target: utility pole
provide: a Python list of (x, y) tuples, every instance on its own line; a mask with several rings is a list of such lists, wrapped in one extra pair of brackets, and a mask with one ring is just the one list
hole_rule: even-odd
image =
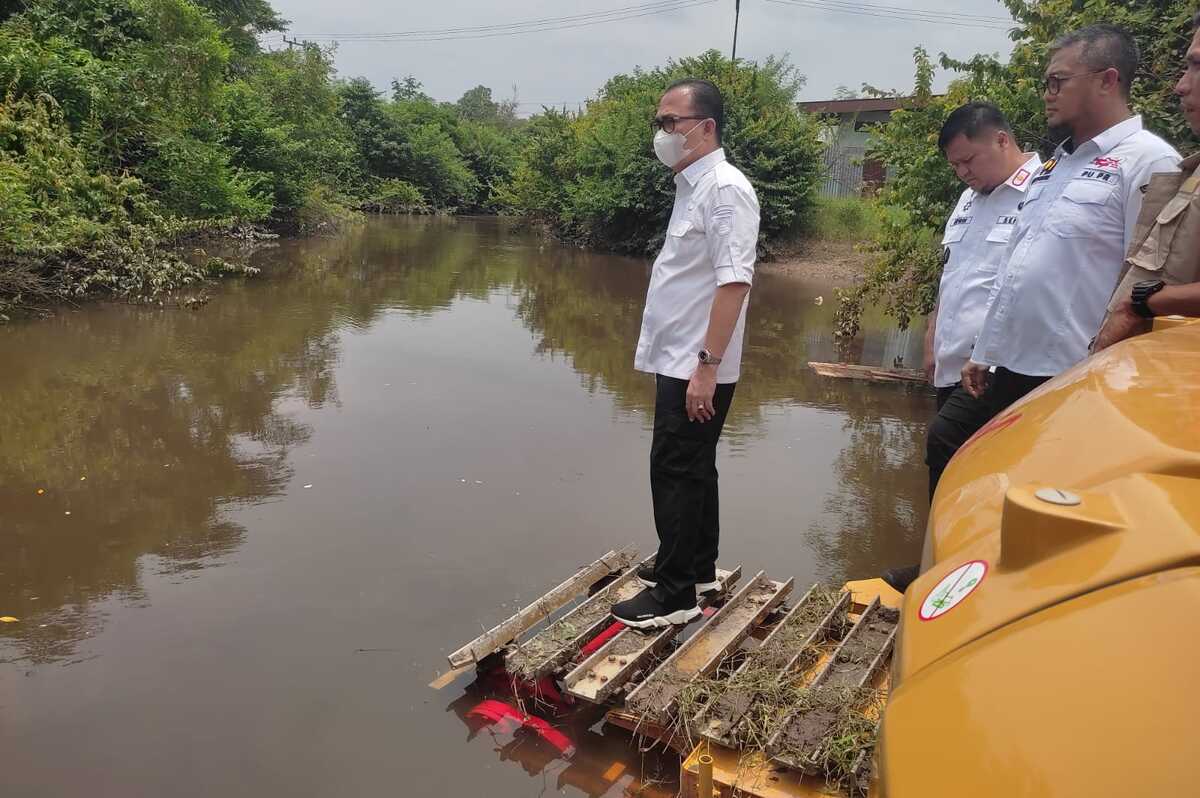
[(738, 25), (740, 14), (740, 0), (735, 0), (735, 20), (732, 51), (731, 58), (732, 61), (736, 62), (736, 49), (737, 43)]

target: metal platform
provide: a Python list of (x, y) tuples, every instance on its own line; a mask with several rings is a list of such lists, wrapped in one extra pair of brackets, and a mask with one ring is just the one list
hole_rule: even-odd
[[(682, 796), (694, 795), (700, 750), (712, 754), (714, 779), (722, 795), (792, 797), (830, 795), (820, 764), (822, 735), (835, 725), (822, 714), (821, 702), (789, 704), (790, 709), (764, 708), (761, 684), (776, 684), (817, 698), (834, 694), (874, 699), (853, 707), (870, 724), (877, 722), (878, 698), (887, 694), (887, 668), (895, 638), (899, 595), (878, 580), (847, 584), (839, 593), (812, 587), (792, 607), (785, 604), (794, 580), (775, 581), (761, 571), (737, 590), (742, 568), (717, 569), (724, 590), (693, 624), (644, 632), (619, 625), (610, 615), (612, 605), (638, 594), (637, 568), (651, 560), (638, 561), (632, 549), (608, 552), (529, 605), (449, 656), (452, 670), (431, 684), (439, 689), (484, 660), (494, 669), (499, 661), (508, 677), (531, 685), (549, 684), (588, 705), (603, 707), (607, 722), (680, 752)], [(861, 750), (845, 783), (847, 793), (864, 794), (871, 770), (871, 750)], [(777, 729), (770, 739), (752, 746), (743, 726), (765, 713)], [(811, 737), (811, 747), (796, 744)]]

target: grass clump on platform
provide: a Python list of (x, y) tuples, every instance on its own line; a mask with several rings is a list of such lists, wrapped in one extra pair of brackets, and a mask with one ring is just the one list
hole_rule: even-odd
[[(694, 744), (705, 733), (747, 753), (756, 752), (815, 773), (823, 773), (829, 782), (846, 786), (861, 753), (874, 745), (877, 725), (875, 706), (883, 696), (875, 690), (836, 690), (804, 686), (800, 675), (820, 657), (823, 634), (809, 641), (839, 599), (840, 591), (816, 590), (801, 609), (763, 645), (740, 661), (728, 661), (714, 674), (692, 680), (676, 697), (674, 733)], [(843, 612), (831, 620), (825, 634), (834, 639), (842, 637), (849, 623)], [(790, 662), (793, 670), (784, 672)]]

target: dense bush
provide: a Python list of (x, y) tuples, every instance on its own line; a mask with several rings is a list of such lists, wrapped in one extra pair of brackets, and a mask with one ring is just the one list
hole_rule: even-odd
[(962, 188), (936, 146), (941, 124), (952, 109), (970, 100), (990, 100), (1004, 110), (1022, 144), (1047, 156), (1055, 146), (1046, 128), (1041, 97), (1042, 76), (1050, 43), (1063, 33), (1086, 24), (1102, 22), (1120, 25), (1134, 33), (1144, 54), (1133, 89), (1133, 105), (1148, 127), (1174, 143), (1182, 151), (1194, 150), (1197, 143), (1182, 118), (1172, 92), (1190, 37), (1195, 4), (1189, 0), (1004, 0), (1015, 19), (1014, 48), (1006, 65), (984, 55), (960, 62), (942, 55), (939, 65), (960, 74), (943, 96), (934, 96), (931, 89), (935, 66), (923, 49), (916, 50), (917, 75), (913, 101), (873, 133), (872, 154), (889, 165), (891, 174), (880, 199), (888, 210), (874, 249), (878, 255), (861, 285), (844, 294), (839, 316), (839, 332), (853, 336), (862, 306), (881, 300), (902, 326), (933, 309), (941, 273), (940, 231)]
[(700, 56), (670, 62), (665, 67), (613, 77), (576, 119), (549, 111), (524, 130), (524, 142), (511, 179), (499, 193), (503, 202), (518, 213), (542, 220), (567, 240), (595, 247), (638, 254), (652, 253), (661, 243), (674, 192), (671, 172), (659, 163), (652, 152), (650, 123), (665, 86), (682, 77), (708, 78), (719, 85), (726, 99), (725, 147), (730, 160), (741, 168), (756, 188), (762, 209), (761, 241), (765, 242), (808, 221), (818, 184), (821, 146), (815, 121), (798, 111), (794, 101), (802, 80), (785, 60), (770, 59), (762, 66), (734, 63), (712, 50)]
[[(62, 114), (50, 98), (7, 98), (0, 106), (0, 320), (16, 309), (50, 299), (78, 298), (98, 289), (126, 297), (150, 297), (205, 280), (210, 266), (195, 266), (165, 252), (164, 246), (190, 226), (163, 216), (144, 185), (137, 177), (112, 175), (98, 169), (73, 137)], [(218, 261), (211, 268), (224, 268)]]
[(107, 290), (123, 296), (152, 296), (202, 278), (205, 270), (191, 267), (170, 252), (172, 243), (186, 231), (257, 221), (300, 233), (326, 232), (348, 219), (355, 204), (395, 212), (498, 210), (492, 189), (510, 177), (518, 127), (511, 104), (494, 103), (485, 87), (470, 90), (459, 104), (435, 103), (412, 78), (396, 84), (394, 100), (385, 101), (364, 81), (338, 82), (330, 52), (310, 44), (280, 52), (260, 51), (255, 34), (285, 27), (266, 0), (31, 0), (0, 5), (0, 113), (7, 131), (0, 141), (0, 223), (0, 308), (24, 305), (37, 299)]

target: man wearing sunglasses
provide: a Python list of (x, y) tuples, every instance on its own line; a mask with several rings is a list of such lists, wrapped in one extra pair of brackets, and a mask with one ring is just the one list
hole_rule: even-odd
[(1093, 25), (1067, 34), (1053, 44), (1045, 74), (1043, 97), (1049, 126), (1070, 134), (1030, 180), (971, 359), (962, 370), (962, 390), (983, 401), (969, 418), (937, 419), (930, 430), (929, 467), (939, 473), (962, 444), (996, 414), (1044, 382), (1083, 360), (1101, 325), (1108, 301), (1120, 277), (1124, 256), (1133, 238), (1145, 188), (1154, 173), (1178, 172), (1179, 153), (1159, 137), (1143, 129), (1141, 117), (1133, 115), (1129, 107), (1130, 85), (1139, 61), (1138, 46), (1127, 32), (1109, 25)]
[(653, 266), (634, 367), (655, 375), (657, 388), (651, 457), (651, 487), (655, 522), (660, 544), (653, 568), (645, 568), (637, 574), (647, 589), (612, 608), (613, 617), (637, 629), (685, 623), (700, 615), (696, 595), (720, 590), (715, 571), (719, 536), (716, 448), (739, 375), (747, 296), (753, 276), (759, 232), (759, 202), (747, 178), (727, 161), (720, 143), (724, 118), (722, 96), (710, 81), (690, 79), (672, 84), (662, 96), (653, 123), (653, 152), (675, 175), (676, 194), (663, 246)]

